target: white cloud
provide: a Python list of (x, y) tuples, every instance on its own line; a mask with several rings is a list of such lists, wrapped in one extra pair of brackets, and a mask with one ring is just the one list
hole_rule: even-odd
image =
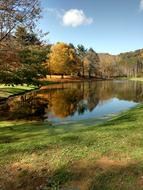
[(73, 9), (69, 9), (71, 10), (66, 11), (63, 16), (62, 21), (65, 26), (69, 26), (76, 27), (82, 25), (88, 25), (93, 23), (93, 18), (88, 18), (83, 11), (84, 10)]
[(140, 10), (143, 10), (143, 0), (140, 0)]

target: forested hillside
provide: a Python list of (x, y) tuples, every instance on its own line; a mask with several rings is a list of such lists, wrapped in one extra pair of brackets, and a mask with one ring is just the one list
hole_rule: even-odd
[(51, 46), (50, 54), (49, 55), (48, 66), (50, 74), (59, 74), (63, 77), (65, 75), (71, 75), (76, 77), (77, 76), (85, 78), (92, 78), (109, 79), (117, 77), (142, 77), (143, 73), (143, 49), (132, 52), (122, 53), (118, 55), (113, 55), (106, 53), (98, 53), (93, 49), (92, 48), (88, 49), (82, 45), (78, 45), (76, 48), (73, 44), (58, 43), (56, 44)]
[(143, 49), (139, 49), (141, 50), (138, 50), (131, 52), (122, 53), (118, 55), (112, 55), (104, 53), (99, 54), (100, 61), (100, 65), (102, 69), (103, 75), (111, 77), (112, 76), (136, 77), (141, 77), (143, 74)]
[(120, 59), (119, 65), (120, 64), (122, 68), (121, 71), (125, 76), (129, 76), (140, 77), (143, 75), (143, 49), (139, 49), (141, 50), (137, 50), (132, 52), (123, 53), (119, 55)]

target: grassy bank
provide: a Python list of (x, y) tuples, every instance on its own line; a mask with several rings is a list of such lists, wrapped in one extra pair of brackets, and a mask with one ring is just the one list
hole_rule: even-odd
[[(0, 84), (0, 99), (7, 98), (10, 96), (15, 95), (17, 95), (23, 93), (27, 91), (31, 91), (32, 90), (37, 89), (39, 88), (33, 85), (28, 86), (26, 85), (21, 86), (23, 85), (8, 86)], [(47, 81), (41, 81), (41, 86), (46, 86), (52, 84), (57, 84), (57, 82)]]
[(109, 121), (92, 126), (92, 122), (88, 121), (65, 125), (57, 126), (51, 126), (46, 123), (8, 122), (6, 121), (0, 122), (0, 189), (13, 190), (32, 190), (38, 189), (45, 190), (52, 189), (54, 190), (63, 187), (71, 187), (78, 188), (82, 190), (116, 190), (129, 190), (127, 189), (134, 190), (134, 189), (141, 190), (143, 189), (143, 124), (142, 120), (143, 116), (143, 106), (140, 106), (129, 111), (123, 113)]
[(30, 90), (33, 90), (37, 87), (33, 86), (29, 86), (25, 85), (21, 86), (21, 85), (14, 86), (10, 86), (0, 85), (0, 98), (8, 98), (9, 96), (18, 94), (23, 93)]

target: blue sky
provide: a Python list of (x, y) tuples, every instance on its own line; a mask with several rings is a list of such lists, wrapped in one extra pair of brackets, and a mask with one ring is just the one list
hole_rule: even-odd
[(87, 48), (92, 47), (98, 52), (106, 52), (114, 54), (138, 49), (143, 48), (143, 0), (69, 0), (41, 0), (42, 4), (43, 16), (39, 22), (40, 28), (45, 32), (51, 32), (48, 36), (50, 43), (61, 42), (73, 43), (74, 45), (81, 44), (85, 45)]

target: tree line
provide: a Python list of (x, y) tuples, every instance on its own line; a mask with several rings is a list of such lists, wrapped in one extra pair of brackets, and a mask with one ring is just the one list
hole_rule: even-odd
[(76, 78), (93, 79), (91, 78), (104, 79), (112, 79), (118, 77), (141, 77), (143, 74), (143, 50), (138, 50), (134, 52), (124, 53), (116, 56), (108, 54), (99, 54), (92, 48), (88, 49), (82, 45), (75, 46), (72, 44), (67, 44), (63, 42), (59, 42), (55, 44), (47, 44), (42, 41), (41, 40), (36, 33), (31, 30), (27, 30), (24, 26), (18, 26), (15, 31), (16, 32), (7, 39), (3, 41), (4, 46), (1, 47), (0, 56), (0, 83), (9, 84), (29, 84), (40, 85), (40, 79), (44, 78), (48, 75), (61, 75), (61, 79), (62, 78), (67, 75)]
[(108, 54), (99, 54), (92, 48), (88, 49), (82, 45), (75, 46), (72, 44), (67, 44), (63, 42), (59, 42), (55, 44), (48, 44), (43, 41), (42, 38), (45, 34), (42, 33), (35, 30), (36, 22), (40, 17), (41, 9), (40, 5), (39, 0), (1, 0), (0, 3), (0, 83), (7, 84), (28, 84), (41, 85), (41, 79), (46, 77), (46, 75), (61, 75), (62, 79), (65, 75), (69, 75), (73, 77), (91, 78), (110, 79), (117, 77), (141, 77), (143, 74), (143, 50), (138, 50), (133, 52), (123, 53), (116, 56)]
[(72, 44), (58, 43), (54, 45), (52, 45), (50, 50), (48, 64), (49, 72), (51, 75), (54, 74), (58, 74), (62, 76), (67, 75), (77, 76), (85, 78), (93, 78), (108, 79), (112, 79), (116, 77), (142, 77), (143, 75), (143, 49), (132, 52), (123, 53), (118, 55), (112, 55), (104, 53), (96, 53), (94, 49), (90, 48), (91, 49), (86, 49), (83, 45), (79, 45), (76, 47)]
[(64, 75), (68, 75), (82, 77), (96, 77), (99, 65), (99, 58), (97, 53), (91, 48), (88, 51), (83, 45), (79, 45), (76, 47), (72, 44), (66, 44), (62, 42), (59, 42), (51, 47), (49, 55), (48, 65), (48, 69), (50, 73), (50, 75), (55, 74), (61, 75), (62, 79)]

